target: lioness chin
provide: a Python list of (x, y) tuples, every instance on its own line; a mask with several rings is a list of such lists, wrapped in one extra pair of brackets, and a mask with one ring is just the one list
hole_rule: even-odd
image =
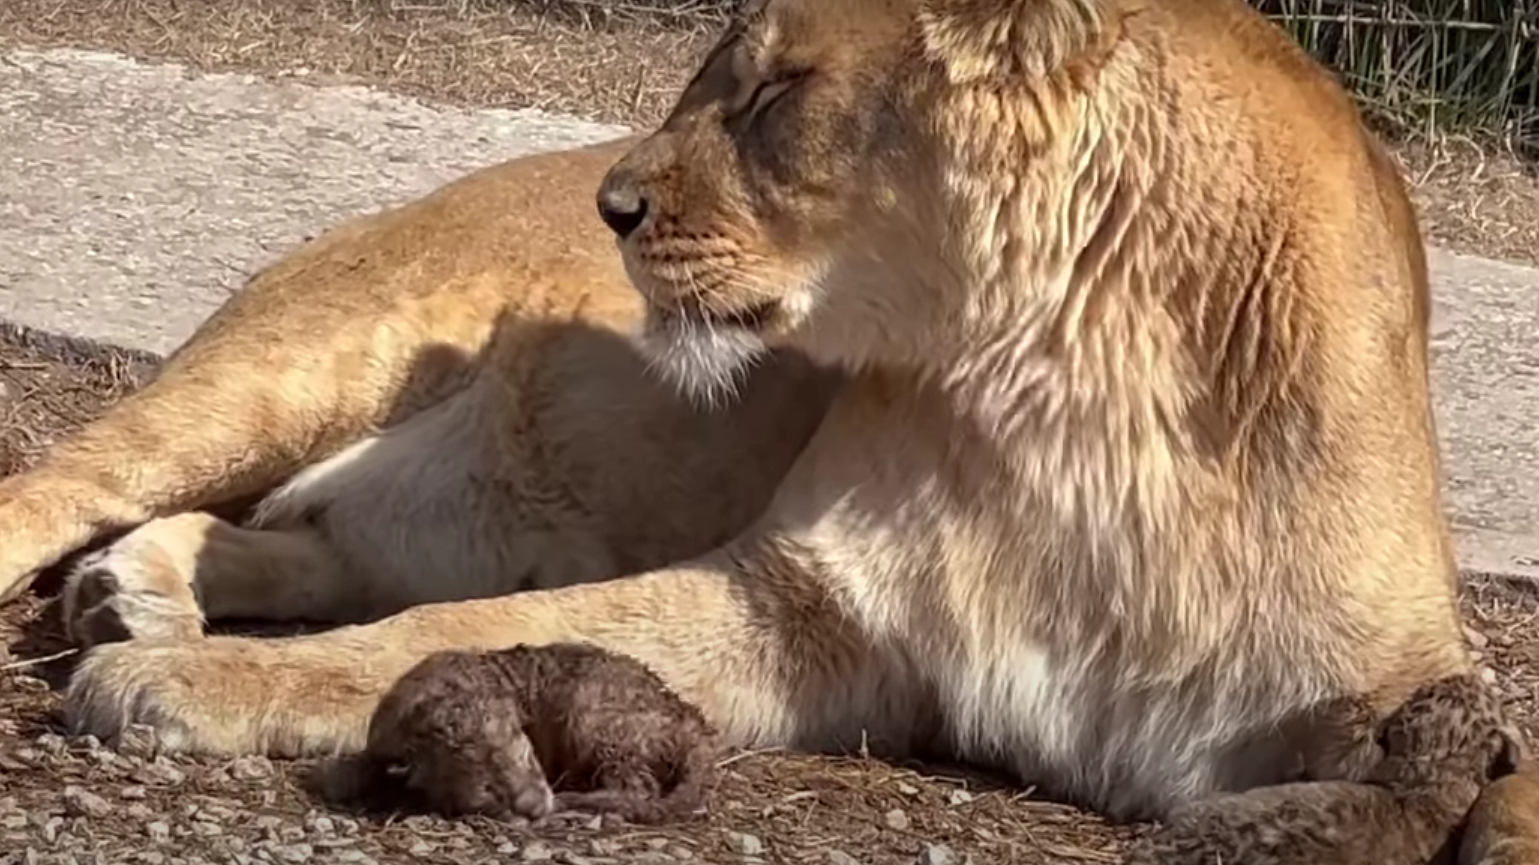
[[(474, 383), (299, 474), (242, 530), (190, 516), (180, 528), (151, 522), (98, 561), (77, 608), (115, 612), (140, 639), (96, 647), (77, 670), (66, 703), (74, 728), (108, 736), (133, 720), (154, 724), (176, 748), (288, 753), (360, 746), (371, 709), (394, 678), (434, 649), (582, 640), (641, 658), (737, 744), (943, 752), (1013, 769), (1023, 780), (1119, 817), (1153, 816), (1216, 791), (1351, 771), (1314, 759), (1334, 724), (1315, 708), (1343, 694), (1364, 694), (1386, 711), (1422, 682), (1468, 669), (1455, 611), (1455, 572), (1441, 508), (1427, 369), (1428, 288), (1422, 244), (1402, 181), (1338, 84), (1242, 0), (769, 0), (750, 4), (704, 61), (665, 123), (621, 156), (594, 189), (637, 296), (647, 360), (604, 364), (559, 338), (506, 340)], [(283, 592), (286, 614), (413, 607), (366, 625), (283, 641), (198, 636), (134, 600), (152, 586), (196, 586), (204, 609)], [(584, 447), (641, 411), (605, 383), (647, 366), (690, 391), (696, 430), (635, 424), (623, 434), (642, 441), (605, 460)], [(692, 466), (758, 434), (738, 468), (753, 477), (710, 499)], [(804, 354), (840, 376), (823, 390), (793, 383), (775, 360)], [(250, 398), (278, 407), (309, 381), (297, 367)], [(564, 243), (530, 232), (501, 247), (514, 262)], [(620, 278), (577, 246), (592, 283)], [(778, 404), (725, 398), (757, 381)], [(514, 291), (533, 275), (515, 264), (494, 277)], [(670, 511), (682, 502), (703, 519), (696, 535)], [(344, 383), (324, 411), (357, 412)], [(795, 454), (788, 470), (755, 460), (759, 452)], [(165, 385), (160, 403), (191, 412), (190, 402)], [(365, 253), (366, 240), (340, 240), (337, 256)], [(763, 511), (737, 500), (775, 487)], [(449, 235), (423, 258), (460, 253)], [(674, 542), (647, 546), (650, 520)], [(556, 284), (553, 298), (604, 288)], [(197, 379), (196, 338), (183, 367)]]

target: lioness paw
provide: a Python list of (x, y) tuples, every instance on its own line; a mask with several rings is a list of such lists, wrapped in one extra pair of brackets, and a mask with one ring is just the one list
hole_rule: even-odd
[(60, 601), (62, 605), (61, 616), (67, 637), (83, 647), (132, 639), (196, 639), (203, 635), (204, 619), (190, 583), (151, 545), (131, 543), (132, 536), (81, 560), (68, 575)]

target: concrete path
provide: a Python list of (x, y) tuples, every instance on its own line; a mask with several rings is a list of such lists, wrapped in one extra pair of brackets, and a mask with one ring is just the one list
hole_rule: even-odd
[[(359, 87), (312, 87), (299, 80), (275, 83), (249, 76), (189, 74), (177, 66), (147, 66), (113, 55), (71, 50), (0, 55), (0, 318), (42, 329), (163, 353), (177, 345), (257, 267), (338, 220), (415, 197), (471, 170), (519, 154), (602, 140), (625, 130), (535, 113), (446, 109)], [(1539, 577), (1539, 271), (1435, 251), (1437, 404), (1446, 453), (1448, 504), (1459, 534), (1462, 560), (1468, 569)]]

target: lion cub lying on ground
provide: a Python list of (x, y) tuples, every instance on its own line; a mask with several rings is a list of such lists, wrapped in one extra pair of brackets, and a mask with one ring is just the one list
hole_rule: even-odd
[(1333, 781), (1280, 784), (1211, 798), (1172, 814), (1170, 821), (1134, 846), (1127, 859), (1129, 865), (1424, 865), (1451, 861), (1460, 825), (1488, 782), (1515, 773), (1524, 751), (1518, 733), (1509, 727), (1497, 697), (1474, 675), (1445, 677), (1420, 688), (1377, 729), (1382, 756), (1364, 783)]
[(562, 643), (536, 647), (521, 645), (493, 652), (441, 651), (421, 661), (391, 687), (371, 719), (364, 761), (366, 772), (379, 780), (402, 768), (406, 787), (433, 809), (449, 814), (479, 813), (503, 819), (540, 819), (555, 810), (610, 812), (632, 822), (656, 823), (695, 808), (717, 751), (717, 736), (698, 709), (667, 689), (660, 678), (635, 659), (583, 644)]

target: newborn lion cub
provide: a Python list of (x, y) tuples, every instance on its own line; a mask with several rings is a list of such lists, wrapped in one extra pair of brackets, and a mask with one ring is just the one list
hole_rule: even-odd
[(1210, 798), (1175, 813), (1168, 822), (1135, 845), (1126, 861), (1130, 865), (1413, 865), (1450, 861), (1459, 825), (1487, 782), (1514, 773), (1524, 751), (1517, 733), (1508, 726), (1498, 699), (1476, 676), (1461, 675), (1444, 678), (1421, 687), (1379, 726), (1378, 744), (1384, 754), (1364, 782), (1330, 781), (1281, 784)]
[[(504, 819), (521, 817), (536, 820), (556, 810), (584, 810), (613, 813), (633, 822), (658, 822), (696, 807), (716, 751), (716, 735), (697, 708), (672, 693), (654, 673), (635, 659), (583, 644), (565, 643), (535, 647), (524, 645), (491, 652), (443, 651), (429, 656), (402, 676), (389, 690), (371, 720), (364, 760), (376, 774), (403, 768), (406, 787), (424, 798), (429, 807), (450, 814), (480, 813)], [(563, 791), (552, 796), (552, 784)]]

